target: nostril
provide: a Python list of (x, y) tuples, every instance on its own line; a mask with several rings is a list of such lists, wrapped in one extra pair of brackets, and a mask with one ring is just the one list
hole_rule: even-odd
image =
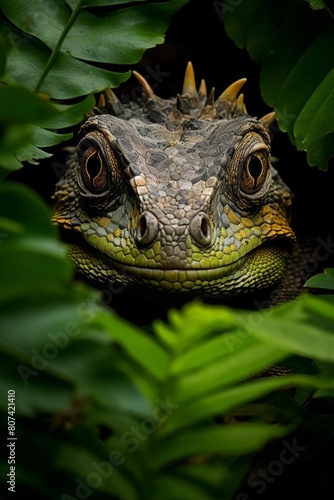
[(210, 227), (208, 221), (206, 217), (202, 217), (201, 224), (201, 229), (202, 233), (205, 238), (209, 238), (210, 236)]
[(152, 212), (145, 211), (139, 217), (135, 234), (135, 237), (139, 245), (146, 246), (150, 244), (154, 241), (157, 236), (158, 232), (158, 221)]
[(138, 224), (138, 233), (141, 239), (142, 238), (143, 238), (147, 230), (147, 222), (146, 217), (142, 215), (139, 219)]
[(190, 223), (189, 230), (190, 234), (194, 241), (202, 246), (208, 246), (211, 242), (211, 230), (210, 221), (207, 215), (203, 212), (198, 212), (193, 218)]

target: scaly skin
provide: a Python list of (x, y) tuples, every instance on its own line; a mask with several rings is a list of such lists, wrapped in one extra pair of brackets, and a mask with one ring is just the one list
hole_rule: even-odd
[(121, 105), (112, 94), (106, 113), (90, 117), (81, 128), (76, 152), (72, 157), (64, 178), (58, 183), (54, 197), (55, 207), (53, 220), (62, 228), (69, 245), (69, 256), (82, 274), (95, 283), (119, 282), (130, 292), (158, 298), (158, 293), (187, 297), (199, 296), (213, 299), (265, 289), (278, 283), (284, 274), (294, 237), (289, 220), (291, 193), (270, 164), (270, 136), (261, 121), (248, 116), (242, 101), (236, 94), (243, 81), (233, 85), (215, 102), (211, 93), (205, 102), (203, 84), (198, 94), (194, 89), (192, 67), (188, 65), (183, 94), (177, 99), (163, 100), (154, 95), (152, 89), (139, 77), (144, 89), (144, 98), (140, 104)]

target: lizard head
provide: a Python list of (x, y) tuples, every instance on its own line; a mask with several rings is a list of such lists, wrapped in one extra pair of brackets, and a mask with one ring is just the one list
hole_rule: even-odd
[(61, 228), (69, 247), (69, 256), (79, 271), (94, 283), (121, 283), (128, 291), (154, 297), (160, 292), (188, 297), (197, 296), (214, 298), (250, 292), (273, 286), (282, 278), (291, 245), (295, 238), (289, 222), (291, 192), (271, 165), (268, 126), (273, 113), (259, 120), (248, 115), (240, 91), (245, 79), (237, 80), (216, 99), (212, 90), (207, 97), (204, 81), (197, 92), (193, 68), (189, 62), (186, 72), (182, 95), (166, 100), (157, 97), (141, 75), (136, 74), (143, 90), (142, 101), (122, 105), (109, 89), (99, 106), (104, 110), (86, 120), (79, 133), (77, 147), (68, 164), (67, 171), (56, 187), (53, 220)]

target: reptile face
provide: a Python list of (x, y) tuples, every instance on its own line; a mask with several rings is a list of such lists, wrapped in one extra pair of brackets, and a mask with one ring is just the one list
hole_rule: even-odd
[(212, 91), (207, 98), (204, 84), (196, 91), (193, 70), (189, 63), (186, 73), (183, 94), (176, 99), (164, 100), (157, 97), (144, 79), (136, 74), (143, 88), (143, 102), (122, 105), (112, 93), (108, 92), (109, 101), (104, 112), (88, 119), (80, 129), (76, 151), (71, 158), (64, 178), (57, 184), (53, 219), (62, 229), (69, 246), (69, 256), (79, 271), (91, 281), (103, 284), (114, 282), (123, 284), (128, 291), (154, 297), (160, 292), (171, 294), (215, 298), (258, 290), (275, 285), (283, 275), (294, 235), (289, 223), (290, 192), (270, 163), (270, 138), (266, 129), (270, 116), (258, 120), (247, 115), (242, 96), (237, 97), (244, 80), (236, 81), (215, 101)]

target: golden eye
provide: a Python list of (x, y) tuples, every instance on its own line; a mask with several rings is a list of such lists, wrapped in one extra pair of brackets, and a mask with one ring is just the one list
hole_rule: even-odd
[(243, 166), (240, 179), (240, 185), (243, 192), (247, 194), (252, 194), (257, 192), (263, 185), (267, 177), (268, 167), (268, 157), (265, 151), (256, 151), (248, 156)]
[(85, 185), (88, 190), (94, 193), (100, 193), (106, 190), (109, 185), (109, 180), (107, 171), (106, 166), (104, 160), (101, 155), (100, 151), (94, 146), (88, 147), (83, 154), (81, 161), (81, 172), (83, 180)]

